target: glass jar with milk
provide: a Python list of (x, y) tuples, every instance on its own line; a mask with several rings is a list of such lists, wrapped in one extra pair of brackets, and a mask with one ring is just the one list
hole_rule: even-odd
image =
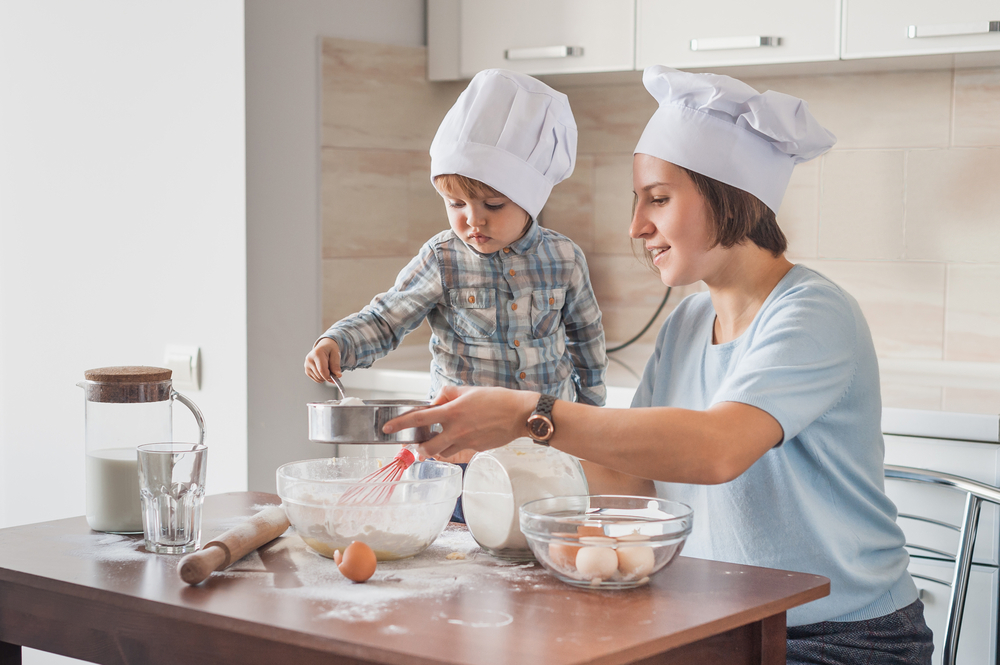
[(153, 367), (127, 366), (93, 369), (85, 372), (85, 381), (79, 383), (85, 394), (86, 484), (86, 518), (91, 529), (111, 533), (143, 533), (138, 476), (137, 445), (172, 441), (172, 402), (176, 399), (192, 411), (199, 429), (199, 443), (203, 443), (205, 431), (204, 420), (200, 410), (192, 401), (172, 389), (171, 370)]
[(536, 444), (529, 438), (519, 438), (503, 447), (478, 453), (472, 458), (465, 472), (462, 497), (464, 518), (473, 537), (482, 548), (494, 556), (509, 560), (532, 560), (534, 556), (519, 526), (519, 507), (529, 501), (550, 497), (588, 494), (588, 484), (581, 465), (577, 458), (553, 448)]

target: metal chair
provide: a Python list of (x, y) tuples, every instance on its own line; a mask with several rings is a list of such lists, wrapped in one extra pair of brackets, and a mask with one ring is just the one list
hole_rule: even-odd
[[(939, 550), (907, 543), (908, 548), (929, 552), (936, 558), (952, 561), (955, 565), (952, 582), (947, 585), (951, 588), (942, 653), (942, 665), (955, 665), (961, 625), (969, 580), (981, 506), (984, 501), (1000, 505), (1000, 489), (961, 477), (928, 470), (901, 466), (885, 465), (885, 477), (893, 479), (940, 486), (966, 493), (964, 516), (961, 525), (957, 526), (921, 516), (900, 513), (899, 516), (948, 528), (959, 532), (959, 548), (955, 556)], [(912, 573), (912, 576), (938, 583), (943, 581)]]

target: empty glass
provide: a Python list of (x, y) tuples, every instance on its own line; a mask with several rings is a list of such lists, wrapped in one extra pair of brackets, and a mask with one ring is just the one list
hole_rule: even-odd
[(200, 546), (202, 505), (204, 500), (207, 451), (206, 445), (174, 442), (138, 445), (138, 468), (145, 547), (148, 552), (175, 554), (195, 551)]

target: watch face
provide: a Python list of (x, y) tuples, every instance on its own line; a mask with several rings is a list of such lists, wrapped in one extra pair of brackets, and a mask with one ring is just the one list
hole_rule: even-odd
[(544, 416), (538, 416), (536, 415), (529, 420), (529, 430), (533, 438), (543, 440), (550, 436), (553, 426)]

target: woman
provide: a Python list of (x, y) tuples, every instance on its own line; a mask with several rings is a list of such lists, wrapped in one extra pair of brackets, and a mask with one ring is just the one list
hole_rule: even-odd
[(685, 547), (685, 555), (819, 574), (831, 578), (831, 596), (788, 611), (788, 663), (930, 663), (932, 644), (914, 584), (906, 570), (908, 559), (893, 503), (884, 495), (878, 366), (870, 333), (856, 301), (824, 276), (785, 259), (786, 241), (774, 219), (795, 164), (828, 151), (836, 138), (817, 123), (801, 100), (771, 91), (761, 94), (732, 78), (651, 67), (643, 82), (660, 104), (636, 147), (632, 172), (636, 204), (629, 235), (642, 241), (665, 285), (679, 286), (703, 280), (709, 291), (686, 298), (665, 321), (630, 410), (612, 410), (548, 399), (537, 394), (493, 389), (446, 389), (436, 398), (440, 406), (389, 422), (387, 431), (438, 422), (444, 431), (421, 447), (424, 456), (451, 455), (462, 449), (486, 450), (525, 435), (529, 421), (533, 438), (588, 461), (592, 492), (650, 493), (691, 504), (697, 524)]

